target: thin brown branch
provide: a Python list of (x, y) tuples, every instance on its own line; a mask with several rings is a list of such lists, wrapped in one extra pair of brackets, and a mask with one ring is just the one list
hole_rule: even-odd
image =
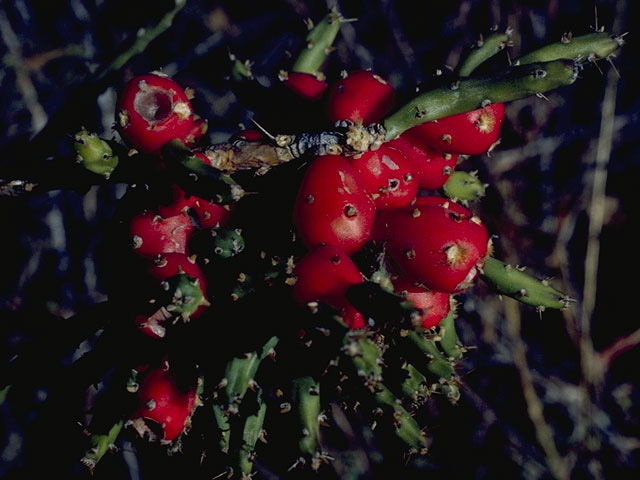
[(619, 338), (613, 342), (610, 346), (606, 347), (603, 351), (599, 352), (598, 355), (603, 372), (606, 372), (611, 364), (618, 356), (640, 344), (640, 328), (630, 334)]
[(504, 298), (504, 310), (507, 323), (507, 332), (511, 345), (514, 362), (520, 377), (522, 391), (527, 407), (527, 413), (534, 426), (537, 440), (544, 451), (549, 468), (553, 476), (558, 480), (569, 479), (570, 477), (566, 461), (559, 453), (553, 437), (553, 430), (544, 417), (543, 404), (536, 392), (532, 374), (526, 356), (526, 347), (521, 335), (521, 317), (518, 303), (512, 299)]

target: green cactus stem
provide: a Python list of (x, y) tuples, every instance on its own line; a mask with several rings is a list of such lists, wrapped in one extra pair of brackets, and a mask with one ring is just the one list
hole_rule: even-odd
[(258, 369), (260, 362), (270, 355), (279, 341), (278, 337), (273, 336), (265, 344), (260, 353), (256, 352), (248, 353), (242, 357), (232, 359), (227, 365), (223, 382), (227, 400), (231, 402), (241, 400), (252, 383)]
[(400, 401), (382, 381), (382, 364), (380, 348), (370, 339), (365, 337), (356, 338), (352, 335), (346, 334), (344, 349), (350, 357), (359, 377), (363, 378), (365, 387), (372, 392), (375, 402), (384, 409), (390, 410), (394, 425), (395, 434), (412, 450), (419, 453), (425, 453), (428, 446), (428, 441), (422, 430), (413, 417), (402, 405)]
[(213, 253), (218, 256), (224, 258), (229, 258), (239, 254), (245, 249), (245, 243), (243, 238), (241, 229), (237, 228), (221, 228), (219, 229), (215, 229), (215, 235), (212, 235), (213, 241)]
[(308, 24), (311, 27), (305, 39), (306, 47), (301, 51), (292, 67), (293, 72), (307, 73), (315, 75), (318, 75), (320, 68), (326, 59), (329, 52), (331, 51), (332, 45), (339, 31), (341, 22), (344, 20), (341, 14), (337, 10), (333, 9), (314, 27), (309, 19)]
[(408, 331), (406, 338), (409, 342), (405, 344), (414, 348), (424, 357), (426, 361), (418, 362), (413, 362), (415, 367), (424, 373), (428, 372), (445, 380), (448, 380), (455, 376), (455, 371), (451, 362), (444, 357), (438, 348), (435, 341), (427, 338), (423, 334), (416, 331)]
[(530, 64), (536, 62), (547, 62), (562, 59), (568, 59), (578, 61), (584, 61), (585, 59), (591, 61), (608, 57), (624, 44), (624, 35), (615, 35), (605, 32), (596, 32), (585, 35), (574, 37), (569, 33), (564, 34), (559, 42), (548, 45), (522, 56), (514, 61), (514, 65), (521, 65)]
[(180, 317), (185, 321), (189, 320), (191, 315), (201, 306), (209, 306), (209, 302), (205, 298), (199, 283), (198, 279), (186, 274), (177, 274), (161, 284), (166, 290), (170, 298), (165, 307), (170, 314)]
[(512, 101), (552, 90), (573, 83), (577, 77), (577, 68), (575, 62), (568, 60), (558, 60), (550, 62), (538, 62), (526, 65), (510, 67), (495, 74), (461, 79), (450, 85), (422, 93), (385, 119), (382, 124), (386, 132), (385, 140), (392, 140), (410, 128), (429, 121), (477, 109), (490, 104)]
[(76, 159), (84, 168), (108, 179), (117, 166), (119, 161), (118, 156), (114, 155), (113, 151), (108, 142), (98, 137), (95, 133), (91, 133), (84, 129), (74, 135), (74, 147), (77, 155)]
[(320, 384), (310, 376), (294, 378), (293, 383), (293, 404), (299, 420), (302, 435), (298, 443), (298, 447), (301, 454), (312, 458), (316, 452), (320, 437), (319, 418), (321, 412), (320, 395)]
[(124, 423), (123, 421), (118, 421), (112, 426), (106, 434), (95, 434), (90, 436), (91, 447), (84, 455), (80, 461), (83, 463), (92, 473), (96, 465), (107, 452), (115, 448), (115, 442), (123, 427)]
[(443, 187), (443, 191), (447, 197), (466, 205), (470, 202), (478, 200), (484, 196), (487, 184), (482, 183), (475, 172), (470, 173), (462, 171), (454, 171), (449, 177)]
[(13, 385), (7, 385), (0, 389), (0, 406), (2, 406), (5, 402), (7, 398), (7, 396), (12, 386)]
[(196, 156), (178, 140), (171, 140), (162, 149), (162, 155), (175, 182), (190, 194), (205, 198), (219, 204), (230, 204), (238, 201), (244, 196), (245, 192), (231, 177), (215, 167), (208, 165)]
[(237, 58), (233, 53), (228, 56), (232, 63), (231, 70), (231, 77), (235, 82), (239, 82), (245, 80), (253, 80), (254, 78), (251, 68), (253, 63), (249, 60), (242, 61)]
[(425, 376), (412, 364), (407, 364), (403, 368), (407, 376), (401, 386), (403, 395), (411, 399), (413, 403), (419, 404), (423, 402), (418, 399), (418, 396), (422, 396), (426, 398), (428, 395), (427, 389), (428, 382)]
[(216, 423), (220, 432), (220, 439), (218, 443), (221, 452), (225, 453), (229, 452), (230, 445), (231, 427), (229, 415), (225, 410), (224, 407), (218, 404), (214, 404), (212, 407)]
[(96, 80), (100, 80), (115, 72), (119, 71), (135, 56), (144, 52), (150, 43), (171, 27), (176, 16), (186, 4), (188, 0), (175, 0), (174, 7), (163, 16), (158, 23), (150, 28), (140, 30), (134, 42), (96, 75)]
[(238, 413), (240, 404), (248, 389), (254, 386), (254, 378), (261, 361), (272, 353), (279, 340), (275, 335), (267, 341), (259, 354), (255, 352), (250, 352), (239, 358), (234, 358), (227, 364), (224, 377), (219, 384), (218, 389), (222, 393), (220, 402), (213, 404), (214, 417), (221, 432), (219, 445), (222, 452), (228, 452), (230, 447), (231, 427), (230, 416)]
[(242, 434), (242, 444), (238, 452), (238, 465), (243, 477), (248, 479), (252, 478), (256, 443), (263, 433), (263, 427), (267, 409), (267, 405), (263, 402), (261, 389), (257, 395), (258, 408), (255, 414), (246, 417)]
[(473, 71), (480, 65), (506, 48), (510, 44), (512, 31), (510, 28), (503, 32), (494, 32), (485, 37), (480, 37), (475, 44), (467, 56), (458, 67), (458, 76), (463, 77), (470, 76)]
[(463, 355), (463, 349), (461, 348), (459, 339), (455, 327), (455, 314), (453, 308), (446, 317), (439, 323), (439, 334), (440, 338), (439, 345), (444, 352), (449, 358), (458, 359)]
[(541, 280), (526, 273), (519, 268), (504, 263), (492, 257), (488, 257), (481, 273), (481, 278), (499, 293), (513, 298), (521, 302), (535, 307), (542, 311), (547, 308), (556, 309), (566, 309), (571, 301), (565, 294), (550, 286), (548, 280)]

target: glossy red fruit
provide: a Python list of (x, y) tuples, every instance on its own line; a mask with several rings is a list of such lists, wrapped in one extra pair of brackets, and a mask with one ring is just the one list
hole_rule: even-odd
[(197, 217), (201, 228), (216, 228), (225, 225), (231, 215), (231, 210), (232, 206), (228, 205), (223, 206), (210, 201), (198, 198), (193, 207), (193, 210)]
[(303, 242), (310, 248), (325, 244), (339, 248), (349, 254), (358, 251), (372, 236), (376, 212), (374, 202), (360, 186), (357, 181), (355, 170), (347, 158), (334, 155), (328, 155), (315, 158), (306, 172), (294, 204), (293, 221)]
[(448, 152), (461, 154), (474, 155), (485, 153), (498, 140), (501, 126), (504, 116), (504, 104), (498, 103), (483, 108), (425, 123), (409, 130), (404, 134), (408, 140), (422, 147), (428, 147)]
[(149, 211), (147, 211), (134, 217), (131, 221), (129, 227), (132, 247), (137, 254), (144, 257), (153, 258), (160, 254), (175, 252), (184, 254), (187, 253), (187, 244), (194, 227), (188, 215), (181, 214), (166, 218), (164, 218)]
[(172, 200), (170, 204), (164, 205), (158, 205), (158, 214), (165, 218), (187, 213), (189, 209), (193, 207), (197, 200), (197, 197), (193, 196), (187, 196), (184, 190), (175, 184), (171, 184), (171, 192)]
[(178, 139), (187, 144), (192, 143), (197, 136), (201, 136), (206, 124), (201, 120), (194, 119), (192, 106), (186, 93), (177, 83), (168, 77), (154, 73), (136, 76), (127, 83), (118, 100), (116, 124), (121, 135), (131, 146), (145, 153), (155, 153), (167, 142), (173, 139)]
[[(172, 202), (167, 205), (160, 205), (158, 208), (158, 213), (164, 217), (168, 217), (184, 213), (195, 205), (199, 197), (187, 195), (184, 190), (177, 185), (173, 184), (171, 187), (172, 191)], [(208, 165), (211, 165), (211, 161), (204, 153), (198, 152), (194, 152), (194, 155)]]
[(284, 86), (301, 98), (312, 101), (317, 101), (321, 99), (328, 86), (326, 82), (317, 78), (317, 76), (309, 73), (295, 72), (288, 72), (283, 82)]
[(341, 309), (340, 315), (342, 319), (350, 329), (362, 329), (366, 327), (366, 322), (364, 317), (352, 304), (348, 303)]
[[(161, 431), (159, 438), (162, 443), (169, 443), (175, 440), (183, 432), (196, 405), (196, 384), (184, 391), (179, 388), (173, 375), (165, 365), (165, 368), (151, 368), (145, 374), (138, 391), (139, 406), (132, 416), (131, 423), (141, 436), (149, 435), (151, 438), (155, 437), (154, 432)], [(148, 424), (149, 420), (155, 424)]]
[(478, 267), (482, 267), (487, 250), (488, 234), (486, 229), (478, 218), (461, 215), (450, 209), (435, 205), (416, 205), (382, 212), (376, 223), (376, 240), (385, 242), (389, 256), (399, 271), (412, 281), (420, 282), (429, 289), (452, 293), (461, 291), (472, 283), (478, 272)]
[(434, 205), (443, 207), (448, 209), (458, 214), (469, 218), (473, 216), (473, 214), (470, 210), (463, 206), (446, 197), (434, 196), (418, 196), (412, 205), (416, 206), (423, 205)]
[(446, 182), (457, 165), (458, 154), (446, 153), (430, 148), (418, 145), (414, 143), (404, 134), (396, 139), (385, 144), (403, 153), (407, 160), (411, 163), (419, 188), (436, 190), (442, 187)]
[(162, 254), (153, 259), (153, 263), (149, 266), (148, 271), (153, 277), (161, 281), (167, 280), (172, 277), (180, 273), (184, 273), (198, 279), (200, 288), (206, 298), (207, 281), (205, 276), (195, 260), (195, 256), (189, 256), (183, 253), (170, 252)]
[(393, 107), (395, 100), (395, 93), (393, 88), (386, 80), (370, 71), (353, 71), (333, 85), (328, 95), (328, 115), (330, 120), (334, 122), (341, 120), (350, 120), (354, 122), (360, 122), (365, 125), (380, 121)]
[[(188, 196), (183, 189), (175, 184), (171, 186), (172, 192), (172, 202), (167, 205), (158, 205), (158, 212), (163, 218), (186, 213), (191, 210), (198, 219), (200, 228), (211, 228), (224, 225), (228, 219), (231, 213), (231, 206), (223, 206), (202, 198), (195, 196)], [(197, 152), (194, 155), (203, 160), (206, 164), (211, 165), (210, 160), (203, 153)]]
[(230, 143), (237, 140), (255, 141), (259, 141), (264, 139), (264, 134), (258, 130), (246, 129), (248, 130), (242, 130), (232, 135), (232, 136), (229, 140)]
[(413, 303), (414, 307), (421, 311), (421, 322), (422, 328), (428, 329), (436, 326), (447, 316), (450, 311), (450, 294), (445, 292), (439, 292), (434, 290), (430, 290), (414, 283), (403, 278), (398, 278), (393, 281), (395, 291), (406, 299)]
[(384, 145), (374, 151), (369, 151), (356, 158), (352, 159), (352, 164), (355, 169), (359, 183), (372, 197), (377, 209), (393, 208), (408, 205), (415, 199), (419, 187), (411, 164), (401, 152)]
[(304, 304), (314, 301), (324, 302), (336, 309), (340, 309), (346, 323), (353, 328), (364, 328), (364, 320), (362, 316), (345, 298), (345, 294), (349, 286), (363, 282), (363, 277), (357, 267), (346, 253), (338, 248), (326, 245), (318, 247), (312, 250), (296, 264), (294, 272), (297, 280), (293, 288), (294, 299), (298, 302)]

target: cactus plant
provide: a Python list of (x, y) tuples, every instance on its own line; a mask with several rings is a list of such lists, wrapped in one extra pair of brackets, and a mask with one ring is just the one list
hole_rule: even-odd
[[(474, 300), (456, 310), (456, 295), (472, 287), (479, 276), (495, 291), (541, 310), (568, 308), (570, 298), (550, 285), (494, 258), (489, 234), (496, 222), (483, 222), (480, 201), (486, 187), (475, 174), (455, 170), (465, 156), (485, 153), (497, 145), (507, 103), (575, 83), (583, 61), (609, 57), (622, 43), (622, 37), (599, 32), (581, 37), (564, 36), (562, 41), (518, 58), (512, 65), (477, 75), (473, 71), (510, 44), (511, 31), (492, 34), (482, 40), (441, 85), (414, 95), (406, 89), (397, 98), (411, 98), (393, 112), (397, 94), (391, 83), (369, 70), (353, 70), (327, 87), (321, 72), (345, 19), (334, 9), (315, 26), (311, 25), (305, 48), (281, 76), (286, 87), (318, 107), (307, 114), (323, 128), (306, 131), (306, 120), (289, 130), (291, 123), (277, 124), (269, 114), (265, 129), (255, 120), (259, 132), (243, 129), (223, 143), (203, 145), (209, 122), (195, 114), (191, 91), (158, 72), (135, 76), (118, 95), (116, 127), (130, 151), (83, 129), (74, 138), (76, 155), (97, 183), (129, 183), (128, 193), (121, 203), (125, 235), (106, 237), (121, 243), (113, 261), (109, 322), (84, 337), (88, 349), (97, 337), (95, 351), (108, 352), (117, 372), (133, 368), (130, 390), (137, 400), (132, 410), (124, 399), (105, 429), (100, 427), (86, 439), (90, 446), (82, 461), (92, 469), (123, 434), (143, 450), (147, 440), (159, 440), (170, 454), (185, 452), (186, 463), (196, 457), (204, 476), (249, 479), (272, 468), (281, 476), (298, 469), (324, 470), (341, 454), (327, 450), (350, 435), (348, 421), (363, 422), (375, 445), (369, 456), (391, 443), (407, 457), (425, 457), (432, 445), (429, 417), (444, 400), (447, 409), (461, 401), (466, 357), (471, 354), (456, 330), (457, 319), (474, 308)], [(265, 105), (280, 87), (259, 83), (251, 65), (232, 56), (231, 82), (256, 87)], [(110, 366), (90, 355), (74, 362), (71, 372), (94, 367), (85, 377), (110, 377)], [(2, 192), (22, 195), (30, 181), (18, 179), (1, 183)], [(0, 391), (0, 407), (9, 402), (19, 375), (11, 375)], [(193, 420), (196, 434), (184, 436)], [(286, 117), (285, 106), (276, 105), (277, 113)], [(272, 444), (259, 442), (270, 436), (277, 440)], [(128, 340), (119, 352), (118, 338)], [(94, 412), (108, 407), (98, 401)]]

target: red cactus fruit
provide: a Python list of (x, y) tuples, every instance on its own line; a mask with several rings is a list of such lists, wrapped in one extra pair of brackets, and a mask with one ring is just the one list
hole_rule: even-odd
[(207, 120), (203, 119), (197, 115), (194, 114), (192, 123), (190, 131), (188, 132), (183, 141), (184, 144), (190, 147), (195, 145), (197, 143), (202, 139), (203, 139), (208, 129), (208, 124)]
[(395, 291), (406, 299), (412, 302), (415, 308), (421, 310), (421, 324), (423, 328), (428, 329), (437, 326), (448, 314), (450, 310), (450, 294), (428, 289), (402, 278), (397, 278), (393, 283)]
[(362, 316), (345, 298), (345, 294), (349, 286), (363, 282), (363, 277), (357, 267), (346, 253), (340, 249), (326, 244), (312, 250), (296, 264), (294, 272), (297, 280), (293, 288), (293, 297), (298, 302), (304, 304), (314, 301), (323, 301), (334, 308), (342, 310), (343, 320), (353, 328), (364, 328), (364, 320)]
[(173, 375), (166, 364), (164, 368), (150, 368), (143, 378), (138, 391), (139, 406), (131, 417), (130, 423), (142, 437), (146, 435), (153, 441), (156, 437), (156, 431), (160, 430), (161, 434), (157, 435), (162, 443), (171, 443), (189, 426), (189, 419), (195, 407), (197, 398), (196, 385), (191, 386), (188, 390), (184, 391), (179, 388)]
[(473, 214), (470, 210), (463, 206), (446, 197), (435, 196), (431, 196), (421, 196), (417, 197), (412, 205), (416, 206), (423, 205), (434, 205), (443, 207), (448, 209), (460, 215), (472, 218)]
[(385, 209), (409, 205), (416, 197), (418, 186), (411, 163), (405, 157), (401, 152), (384, 145), (377, 150), (367, 152), (352, 160), (352, 164), (356, 171), (358, 183), (371, 194), (377, 209)]
[(381, 120), (393, 107), (395, 100), (395, 93), (393, 88), (386, 80), (370, 71), (353, 71), (332, 86), (328, 95), (328, 115), (330, 120), (334, 122), (341, 120), (349, 120), (367, 125)]
[(139, 255), (144, 257), (153, 258), (160, 254), (175, 252), (184, 254), (187, 253), (187, 244), (194, 227), (188, 215), (182, 214), (164, 218), (149, 211), (147, 211), (134, 217), (130, 222), (129, 229), (133, 249)]
[[(163, 217), (169, 217), (183, 213), (194, 207), (199, 198), (195, 196), (188, 196), (184, 190), (174, 183), (171, 187), (172, 191), (172, 202), (168, 205), (162, 205), (158, 206), (158, 213)], [(194, 155), (208, 165), (212, 165), (210, 159), (204, 154), (200, 152), (194, 152)]]
[[(163, 217), (171, 217), (191, 210), (198, 217), (200, 228), (211, 228), (220, 226), (225, 224), (229, 217), (231, 212), (231, 206), (223, 206), (202, 198), (195, 196), (188, 196), (178, 185), (171, 185), (172, 193), (172, 202), (168, 205), (162, 205), (158, 206), (158, 213)], [(211, 162), (207, 156), (200, 152), (195, 152), (194, 155), (210, 166)]]
[(285, 87), (301, 98), (312, 101), (317, 101), (321, 99), (328, 86), (326, 82), (320, 79), (315, 75), (309, 73), (297, 72), (289, 72), (285, 75), (281, 75)]
[(253, 142), (254, 141), (259, 141), (264, 139), (264, 135), (261, 131), (257, 130), (249, 129), (245, 129), (247, 130), (242, 130), (232, 135), (228, 142), (232, 143), (237, 140), (244, 140)]
[(345, 306), (341, 309), (340, 315), (342, 319), (350, 329), (362, 329), (366, 327), (366, 322), (364, 316), (351, 304), (347, 302)]
[(173, 139), (180, 139), (184, 144), (189, 144), (195, 141), (196, 137), (201, 136), (206, 124), (201, 119), (195, 120), (190, 100), (184, 90), (174, 81), (168, 77), (157, 73), (152, 73), (135, 77), (127, 83), (118, 100), (116, 124), (122, 137), (135, 148), (143, 152), (150, 153), (156, 152), (167, 142)]
[(376, 241), (386, 241), (387, 251), (392, 261), (399, 270), (412, 281), (416, 281), (433, 290), (452, 293), (461, 291), (472, 283), (478, 272), (478, 267), (482, 267), (488, 246), (488, 237), (487, 230), (478, 218), (462, 215), (448, 208), (436, 205), (416, 205), (382, 212), (376, 223)]
[(355, 170), (347, 158), (334, 155), (327, 155), (316, 158), (306, 172), (294, 204), (293, 221), (303, 242), (310, 248), (325, 244), (337, 247), (349, 254), (353, 253), (360, 249), (372, 236), (376, 212), (374, 202), (357, 182)]
[(165, 218), (181, 214), (187, 213), (188, 210), (193, 207), (197, 200), (197, 197), (193, 196), (187, 196), (184, 190), (175, 184), (171, 184), (172, 200), (170, 204), (166, 205), (158, 205), (158, 214)]
[(443, 152), (415, 144), (403, 134), (396, 139), (386, 143), (390, 147), (399, 150), (407, 159), (411, 163), (419, 188), (426, 189), (439, 189), (444, 185), (457, 165), (458, 155)]
[(448, 152), (461, 154), (474, 155), (485, 153), (498, 140), (501, 126), (504, 116), (504, 104), (496, 103), (486, 107), (436, 120), (419, 125), (405, 132), (404, 136), (413, 143), (422, 147), (428, 147)]

